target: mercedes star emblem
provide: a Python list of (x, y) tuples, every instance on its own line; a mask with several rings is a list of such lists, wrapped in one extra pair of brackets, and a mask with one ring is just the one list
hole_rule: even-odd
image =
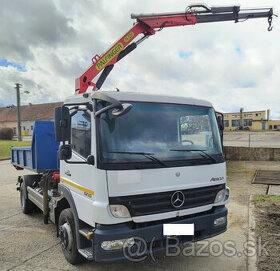
[(178, 208), (179, 208), (184, 204), (185, 200), (185, 194), (184, 196), (183, 192), (179, 191), (175, 191), (177, 192), (174, 192), (171, 198), (171, 203), (173, 207)]

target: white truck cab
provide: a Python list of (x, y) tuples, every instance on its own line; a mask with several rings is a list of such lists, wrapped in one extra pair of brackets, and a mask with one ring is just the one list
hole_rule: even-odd
[[(157, 250), (164, 249), (163, 224), (169, 223), (182, 224), (194, 223), (194, 236), (181, 236), (182, 241), (195, 241), (211, 237), (226, 231), (227, 221), (227, 210), (225, 205), (229, 200), (229, 190), (226, 184), (226, 167), (221, 140), (222, 130), (213, 106), (207, 101), (181, 97), (112, 91), (100, 91), (92, 94), (74, 95), (65, 101), (64, 108), (68, 108), (70, 117), (69, 144), (62, 144), (59, 151), (60, 163), (60, 182), (58, 186), (58, 193), (67, 200), (75, 219), (78, 234), (76, 239), (86, 236), (91, 242), (88, 247), (77, 246), (80, 253), (87, 258), (98, 261), (120, 259), (124, 257), (123, 250), (125, 246), (133, 246), (140, 236), (147, 244), (153, 240), (157, 243)], [(61, 124), (61, 117), (55, 122)]]

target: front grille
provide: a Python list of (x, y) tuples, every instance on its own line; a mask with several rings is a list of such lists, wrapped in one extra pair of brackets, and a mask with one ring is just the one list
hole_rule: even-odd
[(183, 205), (179, 208), (175, 208), (171, 203), (171, 198), (174, 193), (179, 190), (172, 191), (146, 194), (127, 196), (115, 197), (109, 197), (109, 204), (123, 205), (127, 207), (130, 212), (131, 216), (138, 216), (149, 215), (153, 214), (193, 208), (211, 204), (213, 204), (218, 191), (225, 188), (225, 184), (221, 184), (212, 186), (202, 187), (192, 189), (180, 190), (185, 196), (185, 200)]

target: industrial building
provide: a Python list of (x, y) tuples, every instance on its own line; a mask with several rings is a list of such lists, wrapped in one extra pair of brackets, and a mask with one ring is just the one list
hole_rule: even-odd
[(225, 131), (247, 130), (256, 131), (280, 131), (280, 120), (271, 120), (270, 117), (270, 110), (255, 111), (251, 111), (245, 112), (241, 108), (240, 112), (226, 113), (224, 113), (224, 123)]

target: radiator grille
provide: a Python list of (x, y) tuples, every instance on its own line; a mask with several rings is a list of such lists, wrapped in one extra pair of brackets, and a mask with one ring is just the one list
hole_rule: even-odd
[(184, 204), (179, 208), (175, 208), (171, 203), (171, 198), (174, 193), (179, 190), (164, 192), (147, 194), (135, 195), (131, 196), (111, 197), (109, 199), (109, 203), (112, 204), (123, 205), (127, 207), (130, 212), (131, 216), (140, 216), (153, 214), (173, 211), (177, 210), (188, 209), (202, 206), (212, 204), (214, 203), (215, 197), (218, 191), (225, 188), (225, 184), (221, 184), (212, 186), (202, 187), (192, 189), (180, 190), (184, 195), (185, 199)]

